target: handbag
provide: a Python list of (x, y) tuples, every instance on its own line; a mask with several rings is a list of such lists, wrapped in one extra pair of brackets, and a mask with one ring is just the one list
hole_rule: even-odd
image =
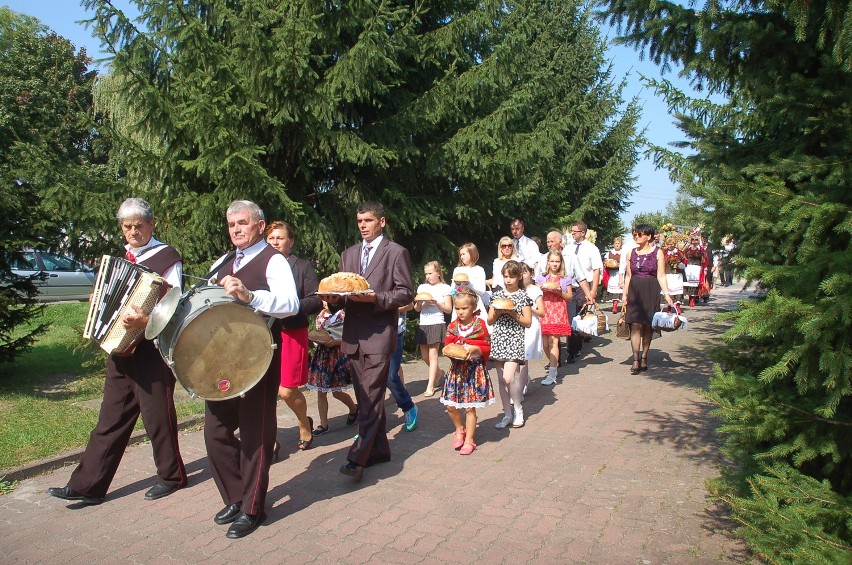
[(623, 339), (630, 339), (630, 329), (629, 325), (626, 321), (626, 306), (623, 306), (618, 320), (616, 326), (616, 337)]

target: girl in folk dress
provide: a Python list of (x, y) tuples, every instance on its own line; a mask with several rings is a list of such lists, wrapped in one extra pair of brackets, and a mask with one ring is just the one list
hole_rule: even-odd
[(559, 357), (559, 336), (571, 336), (571, 328), (567, 306), (567, 301), (573, 300), (572, 277), (567, 275), (563, 257), (560, 251), (553, 250), (547, 254), (547, 272), (536, 278), (536, 283), (541, 286), (544, 293), (544, 306), (545, 314), (541, 321), (541, 329), (544, 345), (544, 350), (548, 357), (550, 364), (547, 377), (542, 381), (542, 385), (551, 385), (555, 383)]
[[(492, 358), (495, 362), (505, 416), (494, 427), (504, 429), (510, 425), (521, 428), (524, 424), (524, 416), (521, 396), (523, 387), (520, 377), (515, 378), (519, 368), (525, 361), (524, 329), (531, 325), (531, 311), (532, 301), (522, 288), (521, 267), (517, 261), (509, 261), (503, 267), (502, 272), (505, 288), (497, 291), (493, 294), (492, 302), (498, 298), (510, 298), (516, 306), (509, 310), (496, 310), (492, 305), (488, 312), (488, 321), (492, 328)], [(514, 418), (512, 405), (514, 403)]]
[[(349, 411), (346, 421), (347, 425), (354, 425), (357, 419), (357, 406), (349, 394), (345, 390), (352, 387), (352, 383), (348, 360), (346, 356), (340, 352), (341, 339), (339, 337), (323, 344), (317, 344), (309, 365), (308, 381), (306, 387), (311, 390), (317, 391), (317, 405), (320, 419), (320, 423), (313, 431), (313, 436), (322, 435), (328, 431), (328, 404), (327, 395), (330, 391), (334, 397), (346, 405)], [(344, 310), (331, 314), (326, 306), (316, 317), (316, 327), (327, 331), (334, 337), (343, 327)]]
[(522, 390), (521, 398), (523, 402), (530, 381), (529, 372), (529, 361), (539, 359), (544, 356), (540, 319), (545, 313), (543, 299), (543, 292), (540, 287), (536, 286), (533, 281), (533, 269), (525, 263), (521, 263), (523, 288), (532, 301), (531, 311), (532, 315), (530, 328), (525, 328), (524, 334), (525, 338), (525, 358), (527, 362), (521, 366), (520, 371)]
[(444, 282), (443, 273), (440, 264), (436, 261), (431, 261), (424, 266), (425, 283), (420, 285), (417, 289), (417, 294), (427, 293), (433, 297), (428, 300), (415, 301), (414, 309), (420, 313), (420, 323), (414, 340), (419, 344), (423, 361), (429, 366), (428, 381), (424, 396), (431, 397), (435, 391), (435, 384), (439, 374), (439, 349), (444, 340), (446, 329), (444, 315), (451, 313), (453, 305), (450, 295), (451, 287)]
[[(446, 374), (444, 387), (440, 402), (447, 407), (447, 411), (455, 427), (453, 434), (453, 448), (459, 450), (461, 455), (470, 455), (476, 448), (474, 437), (477, 420), (476, 407), (483, 407), (494, 403), (493, 387), (485, 365), (490, 351), (490, 340), (487, 328), (482, 319), (474, 315), (478, 296), (470, 290), (463, 290), (452, 299), (458, 316), (449, 326), (445, 341), (447, 345), (454, 343), (463, 345), (469, 353), (469, 358), (465, 360), (453, 359), (451, 367)], [(461, 413), (462, 408), (466, 414), (463, 422)]]
[(606, 289), (612, 299), (617, 300), (621, 295), (623, 291), (619, 277), (619, 268), (621, 260), (623, 241), (622, 237), (619, 236), (614, 238), (612, 248), (608, 252), (604, 262), (605, 270), (605, 279), (603, 283)]

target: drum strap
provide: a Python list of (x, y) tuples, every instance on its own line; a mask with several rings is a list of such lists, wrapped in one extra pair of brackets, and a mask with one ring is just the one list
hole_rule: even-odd
[(208, 281), (217, 273), (221, 265), (223, 265), (229, 261), (234, 257), (236, 253), (236, 249), (234, 249), (221, 261), (217, 262), (213, 269), (204, 276), (201, 279), (196, 285), (192, 286), (190, 290), (196, 289), (202, 286), (206, 286), (210, 283)]

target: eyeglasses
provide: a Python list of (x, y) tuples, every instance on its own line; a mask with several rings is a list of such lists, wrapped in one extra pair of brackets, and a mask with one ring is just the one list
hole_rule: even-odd
[(571, 230), (571, 233), (584, 233), (584, 231), (582, 230)]

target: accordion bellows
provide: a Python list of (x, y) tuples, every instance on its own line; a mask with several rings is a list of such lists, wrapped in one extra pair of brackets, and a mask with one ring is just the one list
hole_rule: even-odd
[(125, 313), (132, 311), (132, 306), (136, 306), (149, 315), (168, 285), (162, 277), (122, 258), (103, 255), (91, 299), (89, 311), (82, 336), (96, 341), (107, 354), (124, 355), (131, 354), (140, 340), (144, 339), (144, 328), (125, 329), (120, 320)]

